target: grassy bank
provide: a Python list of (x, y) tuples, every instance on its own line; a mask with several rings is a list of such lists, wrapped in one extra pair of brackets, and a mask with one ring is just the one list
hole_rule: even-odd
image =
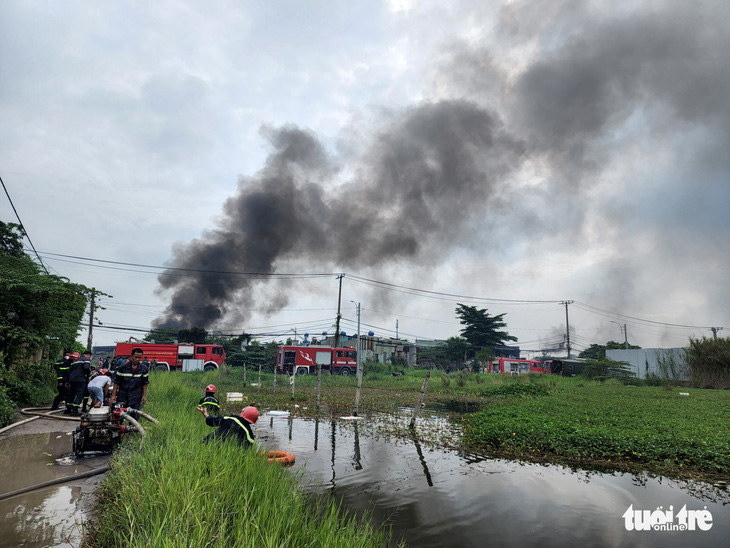
[(382, 546), (387, 544), (388, 534), (348, 515), (333, 503), (314, 503), (297, 488), (297, 479), (289, 470), (267, 462), (253, 451), (244, 451), (234, 444), (204, 445), (200, 441), (211, 429), (206, 426), (194, 405), (200, 397), (201, 375), (175, 375), (159, 374), (152, 377), (146, 410), (161, 422), (160, 426), (150, 426), (142, 448), (130, 435), (112, 460), (112, 470), (103, 484), (97, 511), (99, 527), (89, 533), (88, 544), (97, 548), (116, 546), (214, 547), (279, 546)]
[(730, 469), (730, 431), (726, 425), (730, 413), (730, 393), (726, 391), (627, 386), (612, 384), (583, 383), (575, 380), (547, 390), (527, 392), (496, 402), (487, 409), (465, 418), (463, 443), (472, 449), (508, 456), (555, 462), (597, 465), (622, 470), (643, 470), (672, 477), (691, 477), (709, 480), (726, 479)]

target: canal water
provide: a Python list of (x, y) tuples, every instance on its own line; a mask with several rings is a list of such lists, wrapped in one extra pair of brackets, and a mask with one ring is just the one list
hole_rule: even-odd
[[(559, 466), (522, 463), (454, 451), (432, 449), (407, 436), (399, 437), (393, 434), (406, 416), (385, 415), (357, 420), (312, 420), (264, 413), (256, 426), (257, 437), (264, 448), (291, 451), (297, 456), (291, 472), (301, 474), (302, 487), (316, 496), (333, 496), (360, 514), (369, 511), (375, 524), (392, 528), (394, 539), (413, 547), (552, 546), (563, 548), (575, 546), (606, 547), (718, 547), (730, 545), (730, 493), (712, 486), (629, 474), (575, 471)], [(0, 501), (0, 547), (67, 547), (80, 545), (83, 524), (90, 519), (94, 492), (103, 475)], [(5, 493), (27, 486), (97, 468), (106, 462), (106, 456), (72, 458), (70, 433), (62, 431), (0, 437), (0, 492)], [(683, 510), (708, 530), (627, 530), (627, 524), (661, 508), (665, 528), (679, 527)], [(443, 415), (429, 415), (417, 422), (422, 434), (430, 438), (443, 438), (457, 430)]]
[[(0, 547), (20, 547), (35, 548), (80, 546), (83, 524), (89, 519), (94, 491), (103, 475), (48, 488), (0, 501)], [(106, 463), (108, 457), (98, 456), (75, 458), (72, 453), (71, 432), (59, 430), (50, 432), (16, 435), (4, 434), (0, 439), (0, 493), (6, 493), (48, 481), (69, 476), (94, 469)], [(59, 421), (54, 421), (58, 428), (66, 426)]]
[[(361, 421), (343, 420), (327, 421), (264, 415), (257, 425), (257, 436), (266, 448), (293, 452), (297, 456), (293, 471), (301, 470), (303, 485), (311, 492), (320, 495), (332, 494), (359, 513), (371, 511), (376, 523), (391, 526), (395, 539), (404, 538), (408, 546), (426, 547), (537, 546), (562, 548), (576, 546), (607, 547), (632, 546), (647, 547), (730, 546), (730, 497), (726, 491), (711, 486), (629, 474), (576, 471), (553, 465), (548, 466), (496, 459), (454, 451), (430, 449), (407, 437), (398, 438), (383, 434), (382, 418), (368, 417)], [(655, 522), (668, 530), (627, 530), (627, 522), (636, 523), (634, 513), (654, 512), (659, 508), (664, 512), (661, 523), (657, 512)], [(418, 421), (421, 429), (437, 437), (448, 425), (443, 417), (432, 416)], [(702, 511), (700, 523), (708, 530), (679, 530), (685, 508), (686, 513)]]

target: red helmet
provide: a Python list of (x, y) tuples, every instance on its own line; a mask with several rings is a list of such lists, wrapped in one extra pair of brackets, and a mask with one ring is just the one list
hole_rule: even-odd
[(77, 352), (73, 352), (70, 356), (71, 359), (78, 359), (80, 358), (80, 354)]
[(98, 372), (102, 375), (108, 375), (109, 371), (108, 369), (102, 369)]
[(256, 407), (248, 406), (242, 410), (241, 415), (242, 418), (251, 424), (255, 424), (259, 417), (259, 413)]
[(207, 386), (205, 390), (207, 392), (214, 393), (216, 392), (216, 388), (215, 385), (211, 384)]

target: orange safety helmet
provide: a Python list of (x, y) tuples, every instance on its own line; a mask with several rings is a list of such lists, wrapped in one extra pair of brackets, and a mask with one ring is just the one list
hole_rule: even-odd
[(210, 393), (214, 393), (216, 392), (216, 388), (215, 385), (211, 384), (205, 388), (205, 391)]
[(241, 415), (242, 418), (251, 424), (255, 424), (259, 417), (259, 413), (257, 408), (253, 406), (248, 406), (242, 410)]
[(77, 352), (73, 352), (70, 356), (71, 359), (78, 359), (80, 358), (80, 354)]

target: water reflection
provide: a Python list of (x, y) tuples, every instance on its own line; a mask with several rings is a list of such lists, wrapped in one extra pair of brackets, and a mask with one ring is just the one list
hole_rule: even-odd
[[(93, 491), (93, 486), (85, 487), (84, 479), (73, 483), (56, 486), (0, 501), (0, 546), (47, 547), (61, 545), (79, 545), (81, 537), (81, 526), (90, 510), (83, 496)], [(100, 466), (107, 457), (74, 458), (71, 452), (71, 436), (65, 432), (46, 433), (8, 436), (0, 439), (0, 461), (3, 465), (0, 469), (0, 493), (7, 493), (43, 482), (68, 476)], [(98, 481), (99, 477), (88, 482)]]
[[(295, 452), (297, 458), (295, 467), (305, 466), (304, 483), (310, 493), (335, 496), (357, 512), (372, 510), (376, 522), (392, 526), (396, 538), (403, 537), (410, 546), (542, 545), (547, 546), (710, 546), (725, 545), (730, 529), (730, 496), (708, 485), (626, 474), (571, 470), (564, 467), (507, 461), (463, 452), (438, 450), (423, 446), (413, 437), (383, 440), (377, 417), (367, 417), (366, 421), (323, 421), (292, 418), (286, 423), (272, 420), (256, 432), (262, 443), (269, 448)], [(622, 517), (631, 504), (634, 509), (655, 510), (658, 506), (693, 509), (707, 508), (713, 515), (713, 528), (708, 532), (626, 531)], [(320, 435), (329, 436), (331, 448), (323, 453), (317, 449)]]

